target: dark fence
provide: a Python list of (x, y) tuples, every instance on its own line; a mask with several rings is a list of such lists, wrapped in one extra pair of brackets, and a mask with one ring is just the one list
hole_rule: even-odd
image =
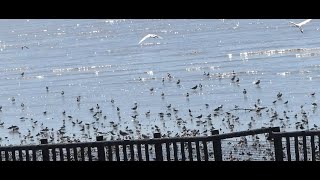
[(311, 161), (309, 160), (315, 161), (319, 160), (320, 135), (320, 131), (302, 131), (298, 132), (271, 132), (270, 137), (274, 139), (275, 149), (275, 155), (276, 161), (285, 161), (283, 160), (292, 161)]
[[(304, 132), (298, 132), (301, 134), (289, 133), (280, 133), (280, 127), (273, 127), (239, 132), (221, 134), (216, 130), (211, 132), (213, 135), (198, 137), (187, 137), (161, 138), (161, 133), (155, 133), (153, 139), (131, 140), (109, 141), (103, 141), (102, 136), (98, 136), (95, 142), (76, 143), (64, 144), (47, 144), (47, 139), (42, 139), (40, 145), (2, 147), (0, 147), (0, 161), (215, 161), (250, 160), (283, 160), (284, 157), (282, 147), (282, 138), (303, 136), (307, 135), (311, 137), (311, 148), (313, 153), (312, 160), (315, 160), (315, 154), (314, 135), (317, 135), (319, 141), (320, 131)], [(259, 142), (258, 136), (267, 138), (264, 143)], [(306, 139), (304, 136), (303, 140), (303, 147), (306, 147)], [(247, 140), (251, 137), (254, 141)], [(250, 144), (252, 141), (252, 147)]]

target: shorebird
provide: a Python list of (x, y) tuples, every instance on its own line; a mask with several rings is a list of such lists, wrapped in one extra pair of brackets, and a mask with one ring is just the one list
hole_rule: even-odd
[(141, 39), (139, 43), (137, 44), (140, 44), (144, 41), (149, 38), (155, 38), (164, 39), (162, 37), (155, 34), (149, 34), (147, 35)]
[(197, 89), (198, 85), (195, 86), (190, 89), (196, 90), (194, 89)]
[(202, 114), (198, 116), (195, 118), (200, 118), (198, 119), (202, 118)]
[(244, 95), (248, 94), (247, 93), (246, 89), (244, 89), (243, 92)]
[(300, 29), (301, 33), (303, 33), (303, 31), (302, 26), (311, 21), (313, 19), (308, 19), (304, 21), (297, 24), (291, 21), (288, 22), (292, 24), (292, 26), (297, 27)]
[(24, 48), (29, 49), (29, 47), (28, 47), (24, 45), (24, 46), (21, 47), (22, 51)]
[(120, 135), (125, 136), (129, 135), (129, 134), (125, 132), (120, 130), (119, 133)]

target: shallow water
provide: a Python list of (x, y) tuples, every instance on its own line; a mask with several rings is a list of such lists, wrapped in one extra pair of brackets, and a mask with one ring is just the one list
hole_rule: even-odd
[[(307, 119), (308, 123), (304, 130), (319, 126), (319, 110), (311, 104), (318, 101), (318, 89), (320, 64), (318, 58), (320, 53), (318, 20), (313, 20), (305, 25), (303, 34), (297, 28), (288, 26), (288, 20), (280, 19), (257, 19), (221, 20), (217, 19), (195, 20), (170, 19), (166, 20), (88, 20), (47, 20), (0, 20), (0, 88), (1, 92), (0, 101), (2, 108), (0, 115), (0, 123), (5, 122), (0, 128), (1, 145), (20, 144), (25, 135), (29, 135), (22, 144), (39, 143), (38, 139), (46, 137), (45, 134), (37, 136), (41, 129), (48, 127), (50, 137), (52, 127), (55, 137), (51, 142), (57, 142), (56, 131), (65, 123), (65, 135), (84, 141), (94, 140), (95, 136), (105, 132), (106, 139), (110, 139), (112, 130), (116, 134), (127, 129), (141, 130), (141, 134), (152, 135), (156, 124), (163, 134), (172, 131), (172, 136), (177, 133), (181, 135), (183, 126), (192, 130), (200, 130), (200, 135), (205, 130), (209, 130), (213, 127), (224, 132), (247, 130), (253, 117), (252, 128), (275, 126), (283, 126), (282, 131), (296, 130), (295, 123)], [(265, 107), (260, 116), (255, 113), (242, 110), (233, 110), (236, 104), (241, 108), (254, 108), (258, 98), (262, 101), (259, 106)], [(157, 34), (164, 39), (148, 39), (138, 46), (139, 40), (149, 33)], [(95, 106), (99, 104), (102, 113), (97, 121), (89, 109)], [(224, 105), (217, 116), (209, 120), (204, 118), (220, 105)], [(234, 126), (233, 130), (228, 126), (226, 112), (230, 111), (234, 116), (229, 120)], [(278, 119), (271, 122), (271, 108), (279, 114)], [(9, 129), (11, 125), (18, 125), (20, 134)], [(233, 70), (240, 83), (231, 82)], [(273, 104), (279, 92), (283, 93), (282, 99)], [(301, 104), (308, 118), (302, 118)], [(85, 126), (84, 131), (80, 131), (85, 123), (94, 123), (89, 127)], [(200, 83), (203, 90), (191, 88)], [(136, 112), (132, 110), (134, 103), (139, 104)], [(262, 83), (258, 86), (252, 83), (259, 79)], [(110, 121), (120, 125), (115, 130)], [(181, 126), (177, 124), (177, 118), (182, 118)], [(140, 137), (139, 133), (133, 133), (133, 138)], [(160, 112), (165, 113), (163, 118), (158, 117)], [(203, 115), (199, 122), (195, 116)], [(244, 88), (248, 91), (247, 95), (242, 94)], [(175, 115), (172, 108), (180, 110)], [(145, 113), (150, 110), (150, 116), (146, 117)], [(180, 85), (175, 84), (179, 78), (181, 81)], [(189, 108), (192, 112), (193, 118), (188, 113)], [(316, 91), (314, 98), (309, 94)], [(81, 96), (80, 102), (77, 102), (77, 96)], [(208, 78), (203, 72), (210, 73)], [(298, 23), (303, 20), (291, 20)], [(117, 107), (121, 110), (118, 116)], [(169, 111), (172, 117), (166, 116)], [(167, 73), (173, 77), (168, 79)], [(287, 120), (283, 111), (287, 112)], [(61, 90), (66, 93), (61, 96)], [(131, 118), (137, 113), (137, 118)], [(187, 99), (186, 93), (191, 94)], [(166, 108), (170, 103), (171, 109)], [(61, 114), (65, 109), (66, 115)], [(222, 77), (217, 77), (220, 72)], [(15, 102), (10, 101), (15, 97)], [(209, 104), (208, 109), (204, 104)], [(164, 97), (160, 96), (163, 91)]]

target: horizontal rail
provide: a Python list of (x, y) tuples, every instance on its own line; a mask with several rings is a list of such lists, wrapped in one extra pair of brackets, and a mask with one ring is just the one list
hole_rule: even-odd
[(300, 131), (296, 132), (274, 132), (270, 133), (270, 136), (273, 137), (287, 137), (302, 136), (309, 136), (320, 135), (320, 131)]
[(196, 137), (181, 137), (159, 138), (150, 139), (130, 140), (121, 140), (107, 141), (85, 142), (81, 142), (65, 144), (64, 143), (56, 144), (48, 144), (32, 145), (10, 146), (0, 147), (0, 151), (11, 150), (14, 148), (16, 150), (23, 150), (27, 149), (32, 150), (39, 150), (44, 148), (48, 148), (50, 149), (55, 148), (59, 148), (92, 147), (97, 147), (102, 145), (105, 146), (130, 145), (154, 144), (161, 143), (187, 142), (192, 141), (192, 142), (197, 141), (215, 141), (213, 140), (232, 138), (236, 137), (252, 135), (264, 133), (269, 133), (273, 131), (273, 130), (280, 129), (277, 127), (273, 127), (271, 128), (263, 128), (259, 129), (240, 132), (229, 133), (223, 134), (217, 134), (208, 136)]

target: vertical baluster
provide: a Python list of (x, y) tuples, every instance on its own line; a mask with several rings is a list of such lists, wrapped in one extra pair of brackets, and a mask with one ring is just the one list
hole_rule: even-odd
[(307, 149), (306, 140), (306, 136), (304, 133), (303, 138), (303, 149), (304, 157), (304, 161), (305, 161), (309, 160), (307, 158)]
[(299, 153), (298, 142), (298, 137), (296, 136), (294, 136), (295, 146), (295, 151), (296, 161), (300, 161), (299, 157)]
[(123, 147), (123, 151), (124, 161), (128, 161), (127, 157), (126, 144), (124, 144)]
[(108, 159), (109, 161), (113, 161), (113, 156), (112, 147), (110, 144), (108, 147)]
[(60, 161), (64, 161), (64, 156), (62, 147), (59, 148)]
[(186, 160), (185, 155), (184, 141), (181, 141), (180, 143), (180, 147), (181, 151), (182, 161), (185, 161)]
[(290, 141), (290, 137), (286, 137), (286, 141), (287, 153), (288, 161), (291, 161), (291, 152)]
[(201, 156), (200, 151), (199, 142), (197, 139), (195, 143), (196, 143), (196, 151), (197, 157), (197, 161), (201, 161)]
[(53, 161), (56, 161), (56, 148), (53, 148), (51, 149)]
[(84, 146), (82, 146), (80, 147), (81, 155), (81, 160), (84, 161), (85, 161), (85, 155), (84, 150)]
[(139, 161), (143, 161), (142, 156), (141, 148), (141, 144), (139, 144), (141, 143), (137, 144), (138, 154)]
[(170, 152), (170, 143), (168, 142), (166, 142), (166, 151), (167, 157), (167, 161), (171, 161)]
[(207, 145), (207, 141), (201, 141), (203, 142), (203, 146), (204, 154), (205, 161), (208, 161), (209, 160), (208, 153)]
[(119, 145), (117, 145), (119, 144), (115, 145), (116, 157), (117, 161), (120, 161), (120, 156), (119, 149)]
[(147, 143), (145, 145), (145, 149), (146, 161), (149, 161), (149, 147)]
[(312, 157), (312, 161), (316, 161), (315, 154), (315, 148), (314, 135), (312, 135), (311, 138), (311, 143)]
[(192, 146), (191, 141), (188, 141), (188, 145), (189, 159), (191, 161), (193, 161), (193, 157)]

